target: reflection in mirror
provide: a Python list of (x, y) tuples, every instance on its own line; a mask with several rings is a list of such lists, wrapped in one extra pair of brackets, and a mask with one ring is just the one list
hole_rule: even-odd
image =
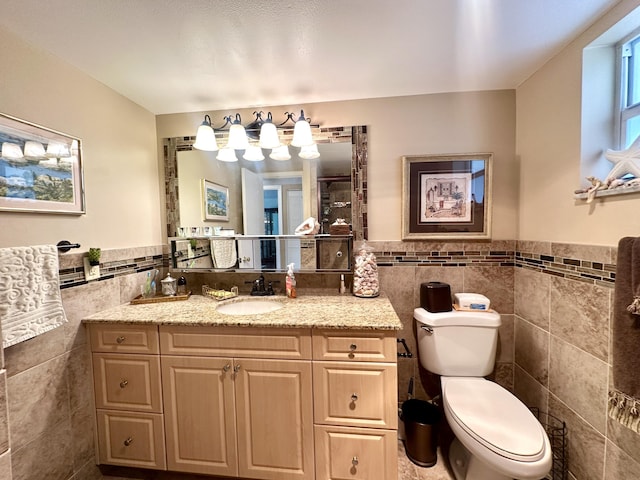
[[(326, 271), (347, 272), (351, 270), (352, 240), (351, 236), (309, 237), (281, 236), (269, 238), (251, 237), (242, 236), (233, 238), (214, 237), (210, 238), (171, 238), (171, 269), (182, 271), (285, 271), (288, 262), (296, 265), (295, 271)], [(294, 257), (298, 259), (298, 263), (289, 261)], [(253, 251), (258, 251), (258, 257), (253, 257)], [(279, 256), (278, 252), (287, 252)]]
[[(292, 158), (293, 162), (272, 160), (266, 154), (263, 162), (250, 162), (243, 159), (229, 163), (216, 160), (213, 154), (192, 149), (194, 137), (164, 138), (167, 237), (177, 236), (178, 227), (201, 227), (200, 231), (221, 229), (228, 235), (287, 235), (308, 217), (313, 217), (322, 223), (322, 233), (332, 233), (328, 227), (340, 217), (350, 224), (354, 240), (367, 239), (366, 215), (367, 211), (367, 132), (365, 126), (320, 128), (316, 136), (321, 157), (315, 161)], [(302, 239), (289, 239), (288, 242), (273, 243), (266, 249), (257, 242), (238, 242), (238, 258), (262, 258), (264, 251), (278, 252), (274, 255), (266, 255), (270, 262), (253, 262), (249, 269), (269, 268), (284, 269), (289, 259), (304, 268)], [(226, 221), (204, 220), (203, 179), (228, 189)], [(239, 260), (237, 268), (243, 268), (243, 263)]]

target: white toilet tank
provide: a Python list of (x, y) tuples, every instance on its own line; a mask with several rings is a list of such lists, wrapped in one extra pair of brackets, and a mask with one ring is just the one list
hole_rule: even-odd
[(436, 313), (432, 313), (422, 308), (416, 308), (414, 314), (417, 324), (418, 351), (422, 366), (429, 371), (440, 375), (449, 376), (483, 377), (491, 373), (494, 367), (498, 336), (498, 329), (501, 324), (500, 315), (494, 311), (454, 311)]

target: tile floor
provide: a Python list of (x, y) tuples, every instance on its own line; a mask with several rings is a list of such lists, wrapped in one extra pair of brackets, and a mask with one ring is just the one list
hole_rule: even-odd
[(406, 456), (405, 449), (403, 442), (399, 439), (398, 444), (398, 480), (455, 480), (453, 474), (449, 471), (445, 461), (442, 457), (440, 449), (438, 447), (438, 457), (437, 462), (433, 467), (424, 468), (416, 465)]

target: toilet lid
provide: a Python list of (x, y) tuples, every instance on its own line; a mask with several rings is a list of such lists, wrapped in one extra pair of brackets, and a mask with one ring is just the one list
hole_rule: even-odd
[(474, 439), (499, 455), (516, 460), (527, 461), (535, 461), (543, 457), (545, 451), (544, 432), (541, 425), (528, 408), (514, 396), (496, 383), (480, 378), (448, 378), (443, 384), (443, 398), (453, 419)]

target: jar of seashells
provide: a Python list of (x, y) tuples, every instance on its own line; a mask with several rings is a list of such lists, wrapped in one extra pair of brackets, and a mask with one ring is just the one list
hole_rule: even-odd
[(354, 260), (354, 268), (353, 295), (360, 297), (375, 297), (379, 295), (379, 284), (377, 264), (376, 258), (372, 248), (363, 241), (362, 245), (356, 252)]

